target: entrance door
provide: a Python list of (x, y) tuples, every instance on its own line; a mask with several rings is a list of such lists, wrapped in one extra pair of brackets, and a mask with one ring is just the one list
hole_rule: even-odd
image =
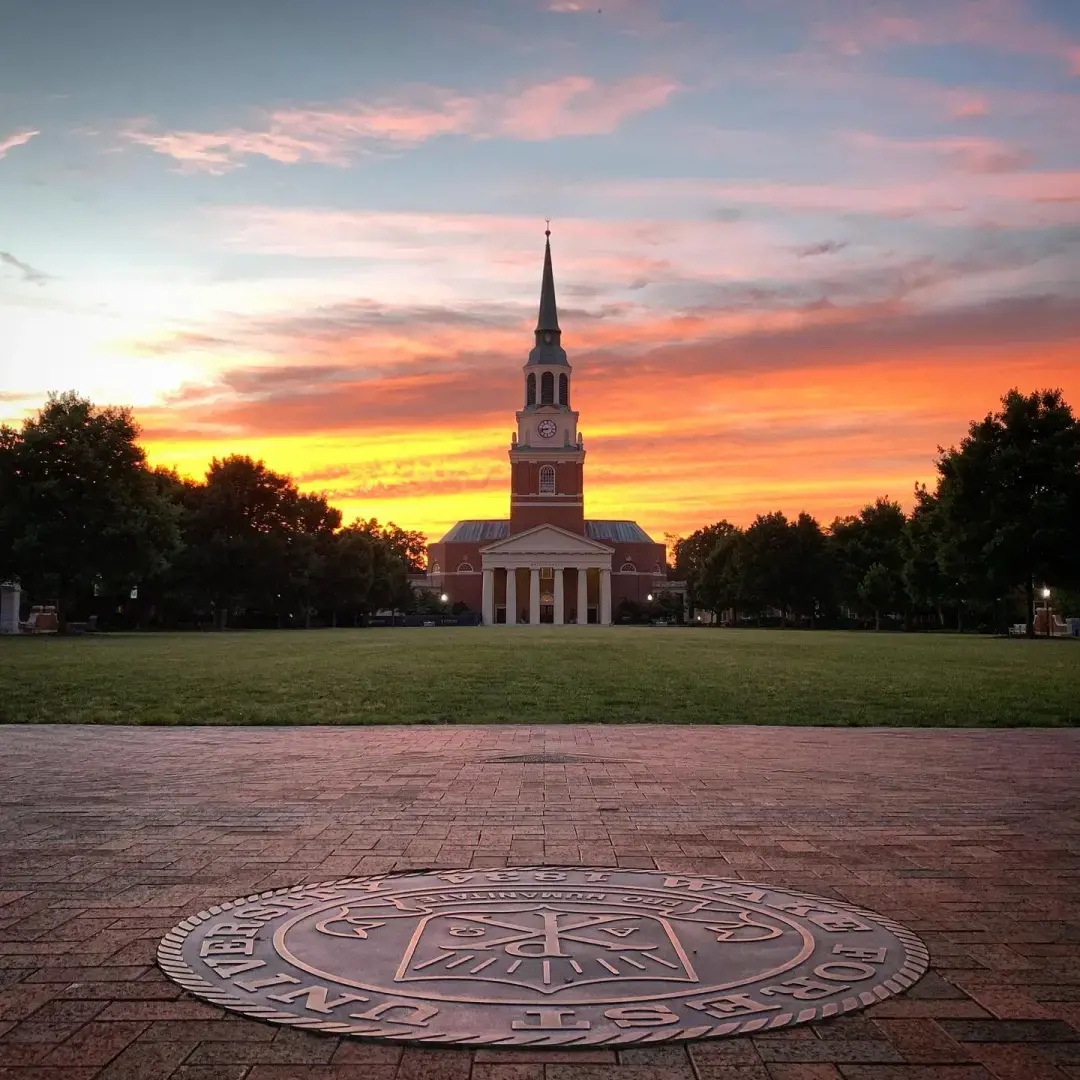
[(549, 604), (541, 603), (540, 608), (540, 622), (551, 624), (554, 622), (554, 604)]

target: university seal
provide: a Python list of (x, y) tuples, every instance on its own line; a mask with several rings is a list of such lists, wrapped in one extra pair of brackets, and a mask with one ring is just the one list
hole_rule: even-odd
[(567, 867), (527, 867), (429, 872), (340, 880), (262, 893), (211, 907), (184, 920), (160, 942), (157, 960), (167, 975), (200, 997), (249, 1016), (302, 1028), (373, 1038), (467, 1045), (604, 1046), (719, 1037), (812, 1022), (873, 1004), (912, 985), (926, 969), (929, 954), (914, 934), (887, 918), (842, 902), (763, 884), (652, 871)]

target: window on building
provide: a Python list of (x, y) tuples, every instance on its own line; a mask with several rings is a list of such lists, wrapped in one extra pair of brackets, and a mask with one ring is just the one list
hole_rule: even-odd
[(636, 573), (636, 566), (631, 562), (624, 562), (621, 567), (621, 572), (626, 573)]
[(536, 378), (535, 373), (530, 373), (527, 378), (527, 395), (526, 406), (535, 406), (536, 402)]
[(431, 565), (430, 569), (431, 573), (441, 573), (441, 568), (440, 563), (436, 562)]
[(660, 563), (656, 563), (654, 566), (654, 574), (658, 575), (662, 575), (663, 571)]
[(461, 562), (457, 568), (457, 573), (462, 573), (473, 572), (473, 566), (468, 562)]
[(540, 403), (550, 405), (555, 403), (554, 398), (554, 374), (550, 371), (541, 373), (541, 399)]
[(544, 494), (554, 494), (556, 490), (555, 481), (555, 468), (549, 464), (541, 467), (539, 475), (539, 493)]
[(569, 406), (569, 383), (568, 376), (563, 372), (559, 377), (559, 403), (564, 406)]
[(554, 577), (554, 567), (541, 567), (539, 575), (540, 579), (545, 580), (552, 580)]

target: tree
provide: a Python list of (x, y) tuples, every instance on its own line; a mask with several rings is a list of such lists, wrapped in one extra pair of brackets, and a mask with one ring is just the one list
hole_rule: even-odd
[(706, 561), (721, 541), (737, 531), (736, 527), (724, 519), (702, 528), (685, 538), (675, 538), (673, 548), (673, 572), (675, 579), (687, 581), (689, 604), (691, 611), (700, 604), (708, 609), (713, 610), (699, 592)]
[(336, 530), (340, 527), (342, 515), (340, 511), (328, 505), (324, 494), (299, 494), (293, 487), (288, 494), (291, 502), (292, 520), (288, 525), (288, 548), (287, 559), (288, 581), (286, 594), (303, 613), (305, 628), (310, 627), (311, 618), (318, 602), (324, 561)]
[(743, 551), (745, 543), (744, 533), (734, 528), (721, 534), (699, 570), (695, 571), (693, 579), (688, 579), (688, 588), (692, 587), (698, 603), (715, 614), (719, 620), (724, 611), (731, 609), (737, 622), (739, 611), (743, 604)]
[(389, 609), (392, 613), (409, 610), (415, 603), (415, 596), (408, 580), (409, 572), (416, 572), (417, 563), (421, 569), (426, 551), (423, 534), (407, 532), (390, 523), (383, 528), (375, 518), (366, 520), (357, 518), (350, 527), (368, 536), (372, 540), (373, 560), (373, 580), (364, 608), (366, 615), (381, 609)]
[(938, 498), (923, 485), (915, 484), (915, 505), (905, 527), (903, 544), (904, 560), (901, 574), (906, 594), (911, 603), (922, 612), (932, 611), (936, 613), (939, 625), (945, 626), (944, 605), (961, 602), (954, 583), (950, 581), (944, 568), (948, 561), (948, 554), (943, 546), (943, 525)]
[(671, 621), (682, 623), (684, 619), (684, 604), (682, 596), (674, 592), (663, 590), (658, 594), (653, 602), (653, 607), (658, 617)]
[(418, 531), (404, 530), (391, 521), (383, 526), (374, 518), (365, 520), (357, 518), (352, 527), (361, 529), (382, 543), (394, 554), (404, 561), (408, 573), (420, 573), (425, 569), (427, 558), (426, 536)]
[(339, 610), (352, 611), (358, 614), (365, 609), (374, 580), (375, 543), (369, 534), (354, 527), (348, 527), (324, 539), (316, 592), (318, 607), (331, 612), (331, 624), (336, 627)]
[(782, 624), (786, 625), (795, 589), (797, 558), (795, 536), (784, 513), (776, 512), (765, 515), (758, 515), (745, 532), (742, 563), (742, 590), (745, 598), (759, 608), (772, 607), (780, 610)]
[(971, 425), (959, 448), (939, 449), (937, 494), (943, 523), (944, 542), (964, 582), (984, 595), (1000, 595), (1012, 586), (1024, 590), (1028, 636), (1034, 635), (1035, 586), (1040, 582), (1071, 588), (1080, 583), (1080, 568), (1076, 559), (1077, 539), (1080, 534), (1080, 424), (1058, 390), (1043, 390), (1024, 396), (1015, 387), (1001, 399), (1002, 409)]
[(881, 613), (894, 602), (896, 594), (895, 574), (883, 564), (875, 562), (867, 570), (858, 586), (858, 593), (861, 600), (873, 611), (875, 631), (879, 631), (881, 624)]
[(0, 577), (16, 577), (32, 595), (56, 597), (62, 620), (71, 605), (88, 599), (96, 587), (116, 595), (163, 571), (179, 547), (178, 509), (162, 491), (136, 441), (139, 431), (129, 408), (99, 407), (72, 392), (51, 395), (36, 417), (25, 420), (20, 433), (9, 427), (0, 428)]
[(237, 455), (213, 460), (186, 525), (184, 569), (214, 607), (219, 628), (226, 627), (230, 611), (242, 608), (274, 613), (278, 619), (299, 606), (306, 624), (310, 618), (314, 583), (319, 571), (320, 537), (324, 543), (340, 523), (340, 512), (328, 506), (323, 495), (301, 495), (291, 479), (246, 456)]
[(874, 503), (864, 506), (858, 515), (836, 519), (830, 528), (829, 547), (835, 569), (838, 599), (852, 609), (867, 608), (860, 588), (870, 568), (877, 563), (889, 573), (894, 597), (884, 606), (892, 608), (903, 606), (906, 598), (903, 588), (904, 540), (906, 518), (900, 504), (880, 496)]
[(826, 536), (818, 521), (812, 516), (804, 512), (790, 525), (793, 565), (790, 586), (790, 603), (795, 614), (808, 619), (812, 628), (818, 614), (829, 606), (832, 594), (832, 568)]

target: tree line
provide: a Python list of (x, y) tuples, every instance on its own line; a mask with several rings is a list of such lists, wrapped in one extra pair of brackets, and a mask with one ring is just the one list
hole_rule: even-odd
[(972, 424), (958, 447), (938, 448), (936, 489), (917, 484), (912, 513), (883, 496), (855, 515), (836, 518), (826, 529), (806, 512), (791, 520), (779, 512), (757, 516), (746, 529), (721, 520), (674, 542), (674, 575), (686, 580), (691, 604), (736, 622), (776, 612), (782, 622), (834, 626), (845, 614), (880, 628), (886, 621), (912, 628), (956, 627), (1001, 631), (1020, 613), (1031, 635), (1039, 591), (1050, 589), (1058, 610), (1080, 615), (1080, 424), (1057, 389), (1025, 395), (1014, 389), (1001, 399), (1001, 409)]
[(98, 611), (115, 616), (118, 606), (142, 625), (280, 626), (362, 622), (381, 609), (408, 611), (416, 601), (407, 576), (424, 567), (426, 548), (423, 534), (359, 518), (342, 528), (342, 514), (321, 494), (301, 493), (291, 479), (244, 455), (213, 460), (202, 482), (163, 468), (151, 469), (137, 441), (139, 430), (129, 408), (97, 406), (73, 393), (51, 395), (38, 416), (25, 420), (21, 431), (0, 426), (0, 581), (16, 580), (35, 603), (57, 603), (63, 619)]
[[(130, 408), (96, 406), (72, 392), (55, 395), (18, 430), (0, 425), (0, 581), (17, 580), (34, 603), (56, 603), (63, 618), (100, 611), (136, 616), (141, 625), (269, 626), (362, 623), (381, 610), (443, 612), (439, 597), (412, 589), (408, 577), (426, 566), (425, 537), (417, 532), (359, 517), (347, 526), (324, 494), (301, 493), (292, 479), (240, 454), (213, 460), (202, 482), (148, 465)], [(1080, 613), (1080, 424), (1057, 389), (1024, 394), (1014, 389), (1001, 399), (1001, 409), (972, 424), (958, 448), (938, 449), (936, 488), (917, 485), (912, 513), (884, 497), (824, 527), (810, 514), (764, 513), (743, 529), (723, 519), (674, 542), (671, 578), (686, 579), (691, 605), (737, 622), (776, 614), (783, 623), (835, 625), (852, 616), (876, 627), (1002, 629), (1019, 613), (1032, 630), (1037, 590), (1052, 587), (1058, 612)], [(649, 605), (649, 616), (668, 613), (663, 593)]]

